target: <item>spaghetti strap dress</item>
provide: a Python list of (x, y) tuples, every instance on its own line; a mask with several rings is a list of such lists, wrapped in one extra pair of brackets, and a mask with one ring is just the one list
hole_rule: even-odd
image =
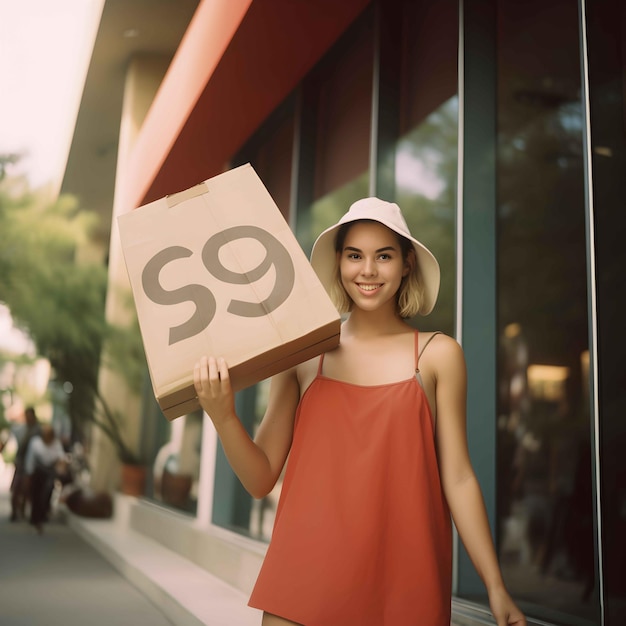
[[(323, 376), (323, 355), (315, 378), (304, 394), (297, 409), (293, 440), (270, 544), (248, 605), (306, 626), (450, 626), (452, 553), (450, 515), (441, 486), (435, 447), (434, 425), (427, 398), (416, 376), (394, 383), (363, 387)], [(415, 337), (416, 368), (419, 372), (418, 333)]]

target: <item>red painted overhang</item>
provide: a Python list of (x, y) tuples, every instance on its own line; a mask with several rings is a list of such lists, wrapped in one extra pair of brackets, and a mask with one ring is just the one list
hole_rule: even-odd
[(257, 127), (293, 89), (371, 0), (202, 0), (180, 45), (143, 125), (127, 169), (120, 182), (123, 201), (128, 210), (192, 186), (223, 171), (231, 157)]

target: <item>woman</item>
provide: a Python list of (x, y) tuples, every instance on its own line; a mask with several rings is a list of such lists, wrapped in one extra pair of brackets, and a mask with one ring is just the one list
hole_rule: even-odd
[(451, 609), (451, 513), (461, 537), (487, 589), (492, 610), (499, 626), (527, 623), (505, 589), (488, 526), (480, 488), (470, 462), (466, 437), (466, 373), (463, 352), (456, 341), (440, 333), (419, 333), (404, 321), (417, 313), (428, 314), (434, 306), (439, 287), (439, 267), (433, 255), (411, 235), (398, 205), (369, 197), (354, 203), (338, 223), (318, 236), (310, 261), (340, 311), (349, 314), (341, 329), (340, 347), (273, 377), (267, 411), (252, 441), (236, 415), (227, 366), (223, 358), (207, 357), (195, 366), (194, 381), (200, 403), (213, 421), (231, 466), (252, 496), (262, 498), (272, 490), (290, 454), (270, 545), (249, 605), (263, 610), (263, 625), (300, 624), (307, 626), (449, 626)]

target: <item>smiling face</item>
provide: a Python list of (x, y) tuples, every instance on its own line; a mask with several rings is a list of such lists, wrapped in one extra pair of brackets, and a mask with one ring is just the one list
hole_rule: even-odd
[(342, 248), (339, 252), (339, 270), (343, 287), (354, 305), (364, 310), (377, 310), (383, 307), (389, 307), (395, 314), (397, 307), (397, 294), (403, 279), (411, 269), (408, 261), (404, 258), (398, 238), (395, 233), (378, 222), (368, 221), (359, 221), (350, 226), (344, 239)]

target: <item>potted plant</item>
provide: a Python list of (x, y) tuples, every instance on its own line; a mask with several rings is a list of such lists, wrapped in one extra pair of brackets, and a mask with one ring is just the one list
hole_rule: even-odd
[(133, 449), (126, 443), (122, 431), (123, 416), (120, 412), (112, 409), (99, 392), (96, 395), (98, 407), (92, 415), (92, 422), (109, 438), (115, 449), (121, 464), (121, 476), (120, 491), (128, 495), (139, 496), (144, 495), (147, 473), (147, 466), (138, 452)]

